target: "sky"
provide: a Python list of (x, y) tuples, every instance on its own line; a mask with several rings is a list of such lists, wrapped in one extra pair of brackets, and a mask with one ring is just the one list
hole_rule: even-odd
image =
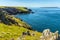
[(0, 6), (18, 6), (31, 7), (60, 7), (60, 0), (0, 0)]

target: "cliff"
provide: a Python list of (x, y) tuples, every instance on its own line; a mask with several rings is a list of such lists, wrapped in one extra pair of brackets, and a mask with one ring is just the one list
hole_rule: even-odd
[[(12, 15), (17, 15), (15, 14), (17, 12), (13, 11), (15, 12), (14, 14), (12, 13), (11, 15), (10, 11), (11, 13), (11, 9), (8, 13), (5, 9), (5, 6), (4, 8), (0, 8), (0, 40), (30, 40), (34, 39), (33, 40), (37, 39), (38, 40), (37, 38), (39, 38), (42, 34), (40, 32), (34, 31), (32, 30), (31, 26), (24, 22), (22, 22), (24, 21), (18, 18), (16, 18)], [(25, 13), (27, 12), (21, 11), (24, 13)], [(20, 8), (19, 10), (21, 10)], [(26, 39), (24, 39), (24, 38), (25, 38)]]
[(5, 11), (6, 12), (10, 15), (22, 14), (22, 13), (26, 14), (27, 13), (32, 13), (32, 10), (28, 8), (24, 7), (0, 7), (0, 11)]

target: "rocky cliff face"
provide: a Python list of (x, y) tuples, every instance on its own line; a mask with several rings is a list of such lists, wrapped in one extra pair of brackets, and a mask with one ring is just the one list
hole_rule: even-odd
[(15, 16), (9, 15), (9, 13), (1, 9), (0, 10), (0, 23), (3, 23), (7, 25), (14, 25), (12, 24), (19, 26), (19, 27), (23, 27), (29, 29), (31, 29), (31, 27), (20, 19), (13, 17)]
[(0, 11), (4, 11), (9, 13), (7, 14), (14, 15), (24, 13), (31, 13), (32, 11), (32, 10), (25, 7), (18, 7), (20, 8), (16, 7), (3, 7), (5, 8), (0, 8)]
[(43, 31), (43, 35), (39, 38), (42, 40), (57, 40), (59, 36), (58, 31), (57, 31), (54, 33), (51, 32), (50, 29), (46, 29)]

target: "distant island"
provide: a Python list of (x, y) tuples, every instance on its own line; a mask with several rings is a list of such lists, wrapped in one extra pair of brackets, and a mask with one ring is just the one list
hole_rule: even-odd
[(58, 7), (39, 7), (42, 8), (60, 8)]

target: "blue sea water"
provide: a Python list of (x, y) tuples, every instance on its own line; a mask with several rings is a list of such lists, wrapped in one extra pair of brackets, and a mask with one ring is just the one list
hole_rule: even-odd
[(54, 31), (58, 30), (60, 34), (60, 8), (31, 8), (34, 13), (29, 13), (31, 14), (27, 13), (29, 14), (20, 14), (19, 16), (19, 14), (15, 16), (21, 19), (27, 23), (32, 26), (32, 29), (36, 30), (40, 32), (41, 32), (45, 29), (49, 29), (53, 32), (56, 32)]

